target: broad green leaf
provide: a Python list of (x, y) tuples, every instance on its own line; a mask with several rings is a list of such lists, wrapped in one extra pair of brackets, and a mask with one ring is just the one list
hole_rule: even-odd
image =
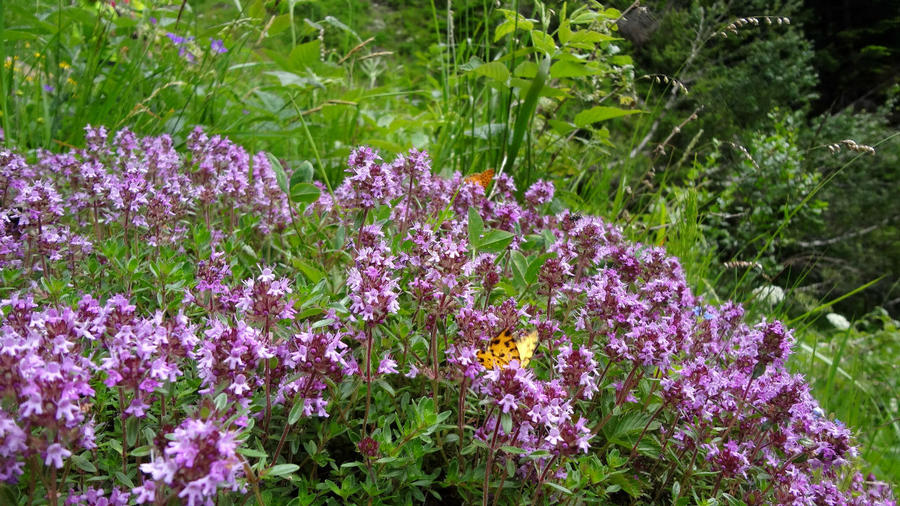
[(261, 477), (274, 477), (283, 476), (294, 472), (298, 470), (299, 466), (295, 464), (280, 464), (272, 467), (261, 473)]
[(295, 401), (289, 413), (288, 420), (288, 425), (294, 425), (302, 416), (303, 412), (303, 408), (305, 403), (302, 398), (299, 403)]
[(508, 413), (501, 413), (501, 426), (505, 434), (512, 434), (512, 427), (513, 423), (511, 415)]
[(535, 47), (547, 55), (552, 55), (556, 53), (557, 48), (553, 39), (550, 35), (538, 30), (532, 30), (531, 33), (532, 41)]
[(321, 41), (317, 39), (312, 40), (312, 41), (298, 45), (291, 50), (289, 58), (293, 68), (300, 69), (305, 69), (320, 64), (320, 47)]
[(594, 123), (614, 118), (636, 114), (644, 111), (634, 109), (630, 110), (607, 106), (596, 106), (592, 108), (581, 112), (575, 116), (574, 121), (575, 125), (579, 127), (583, 127)]
[(514, 234), (506, 231), (498, 230), (491, 230), (485, 234), (477, 249), (481, 251), (493, 253), (498, 253), (506, 249), (512, 241), (514, 237)]
[(476, 250), (481, 241), (481, 236), (483, 232), (483, 221), (477, 211), (471, 206), (468, 210), (468, 231), (469, 241), (472, 248)]
[(524, 61), (515, 67), (513, 75), (517, 77), (529, 79), (535, 77), (538, 71), (538, 66), (535, 62), (529, 61)]
[(81, 470), (90, 473), (96, 473), (97, 469), (95, 465), (89, 460), (85, 457), (81, 455), (71, 455), (71, 459), (75, 466)]
[(299, 183), (307, 183), (311, 182), (315, 170), (311, 162), (307, 160), (303, 160), (292, 172), (290, 182), (290, 186), (292, 187)]
[(538, 274), (541, 268), (548, 259), (556, 256), (556, 253), (545, 253), (536, 257), (529, 262), (525, 275), (525, 279), (528, 284), (534, 283), (537, 279)]
[(266, 151), (266, 155), (270, 163), (272, 169), (275, 173), (277, 182), (279, 187), (285, 194), (289, 194), (288, 179), (281, 162), (272, 154)]
[(298, 258), (294, 257), (291, 260), (293, 266), (297, 268), (313, 283), (317, 283), (325, 276), (320, 270), (308, 263)]
[(317, 87), (322, 89), (326, 88), (317, 79), (306, 77), (302, 77), (294, 73), (283, 71), (269, 71), (264, 74), (273, 76), (277, 78), (282, 86), (295, 86), (306, 89), (312, 87)]
[(550, 74), (551, 78), (556, 78), (579, 77), (601, 74), (601, 70), (594, 68), (592, 68), (585, 64), (568, 61), (556, 61), (550, 68)]
[(310, 183), (299, 183), (292, 186), (290, 193), (290, 200), (296, 203), (311, 204), (319, 199), (321, 192), (319, 188)]
[(522, 286), (527, 285), (525, 274), (527, 270), (527, 261), (523, 254), (517, 250), (513, 250), (510, 255), (512, 261), (511, 264), (515, 284)]
[(501, 83), (505, 83), (509, 78), (509, 72), (506, 66), (502, 62), (496, 61), (486, 63), (477, 67), (472, 71), (474, 74), (484, 76)]

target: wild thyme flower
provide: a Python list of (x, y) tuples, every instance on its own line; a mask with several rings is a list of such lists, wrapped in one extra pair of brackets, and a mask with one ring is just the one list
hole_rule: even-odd
[(211, 505), (219, 490), (243, 491), (245, 487), (242, 482), (243, 472), (243, 459), (236, 452), (240, 444), (237, 438), (240, 433), (229, 428), (219, 420), (189, 418), (172, 432), (164, 448), (158, 448), (159, 454), (151, 454), (151, 461), (140, 466), (142, 471), (147, 475), (143, 484), (132, 491), (137, 504), (154, 503), (169, 495), (164, 490), (164, 485), (186, 505)]
[(399, 308), (399, 293), (398, 278), (394, 277), (396, 267), (396, 258), (388, 253), (390, 250), (385, 242), (379, 241), (374, 247), (363, 246), (355, 251), (355, 261), (353, 266), (349, 268), (347, 275), (347, 283), (351, 305), (352, 317), (374, 325), (381, 322), (389, 315), (397, 312)]
[[(226, 325), (219, 320), (213, 319), (208, 322), (204, 337), (196, 354), (198, 374), (202, 381), (203, 388), (199, 394), (211, 394), (219, 385), (225, 385), (232, 399), (241, 400), (249, 399), (264, 383), (264, 378), (257, 374), (257, 369), (262, 361), (274, 356), (258, 330), (249, 326), (243, 320), (238, 320), (235, 325)], [(252, 380), (251, 389), (244, 388), (245, 382)], [(243, 374), (243, 381), (237, 377)]]
[(385, 204), (400, 195), (401, 191), (399, 178), (389, 165), (380, 163), (380, 157), (373, 149), (366, 147), (354, 149), (348, 159), (348, 171), (349, 175), (335, 191), (335, 197), (343, 208), (369, 210), (381, 204)]
[[(10, 307), (0, 326), (0, 370), (5, 371), (0, 377), (0, 396), (14, 400), (15, 410), (0, 413), (4, 432), (4, 451), (0, 451), (3, 466), (0, 475), (7, 480), (16, 480), (21, 470), (20, 459), (36, 454), (46, 465), (61, 468), (74, 451), (95, 448), (93, 421), (85, 416), (85, 410), (95, 393), (90, 383), (94, 365), (81, 354), (80, 340), (75, 330), (79, 325), (75, 321), (76, 313), (67, 308), (63, 309), (49, 308), (39, 312), (30, 297), (22, 298), (15, 295), (0, 303), (0, 310)], [(28, 436), (25, 441), (28, 448), (22, 449), (22, 433)]]
[(475, 259), (465, 264), (462, 269), (463, 274), (470, 276), (474, 274), (479, 278), (481, 282), (482, 290), (486, 297), (490, 294), (493, 287), (499, 283), (500, 279), (500, 273), (496, 261), (496, 256), (488, 253), (483, 253), (478, 255)]
[(131, 495), (130, 491), (123, 491), (117, 487), (113, 487), (108, 498), (104, 489), (97, 487), (90, 487), (78, 493), (70, 489), (69, 494), (64, 504), (67, 506), (127, 506), (129, 502)]
[(563, 383), (574, 398), (580, 398), (588, 400), (592, 398), (594, 393), (598, 392), (597, 363), (592, 352), (584, 347), (575, 348), (570, 344), (566, 344), (560, 350), (556, 358), (556, 370), (562, 378)]
[(26, 433), (16, 422), (11, 415), (2, 409), (0, 409), (0, 481), (7, 483), (16, 483), (18, 479), (24, 472), (24, 461), (21, 460), (21, 456), (25, 454), (27, 447), (26, 441), (28, 437)]
[(287, 278), (276, 279), (271, 267), (260, 267), (261, 272), (258, 277), (244, 280), (244, 286), (237, 296), (236, 307), (244, 312), (249, 320), (264, 325), (267, 332), (271, 325), (280, 320), (291, 319), (296, 313), (293, 307), (293, 299), (287, 296), (292, 293), (290, 282)]
[(176, 336), (170, 336), (167, 328), (162, 323), (162, 314), (158, 313), (153, 319), (135, 319), (130, 324), (122, 326), (106, 343), (109, 354), (102, 362), (100, 369), (106, 372), (107, 377), (103, 384), (109, 387), (121, 386), (134, 395), (124, 413), (140, 418), (144, 417), (149, 407), (148, 399), (159, 388), (165, 384), (174, 382), (183, 374), (177, 362), (169, 354), (170, 344), (178, 345)]
[(352, 355), (349, 345), (343, 340), (350, 335), (344, 330), (312, 329), (307, 325), (304, 330), (279, 344), (276, 353), (280, 364), (272, 371), (272, 376), (278, 384), (277, 394), (274, 403), (303, 403), (303, 416), (327, 417), (328, 400), (325, 395), (327, 388), (326, 379), (339, 384), (345, 377), (358, 374), (359, 368)]

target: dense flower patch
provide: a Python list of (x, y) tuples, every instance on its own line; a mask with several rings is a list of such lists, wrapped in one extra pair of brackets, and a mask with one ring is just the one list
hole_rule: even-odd
[[(0, 345), (0, 474), (17, 500), (27, 503), (42, 486), (52, 504), (164, 504), (207, 504), (229, 493), (261, 503), (286, 503), (297, 497), (357, 501), (372, 495), (385, 502), (424, 500), (426, 494), (463, 501), (583, 498), (652, 502), (711, 497), (753, 504), (894, 504), (889, 487), (861, 475), (850, 430), (821, 411), (803, 378), (785, 369), (795, 339), (779, 321), (747, 322), (738, 304), (711, 305), (691, 293), (677, 260), (660, 248), (627, 242), (619, 229), (598, 218), (555, 210), (553, 185), (539, 180), (517, 202), (514, 181), (502, 173), (489, 185), (434, 174), (427, 154), (413, 150), (386, 163), (370, 148), (351, 152), (347, 177), (332, 194), (324, 190), (306, 210), (290, 200), (286, 180), (265, 154), (252, 155), (226, 139), (193, 132), (182, 155), (167, 136), (139, 138), (125, 129), (109, 139), (104, 128), (87, 128), (87, 148), (60, 155), (40, 152), (34, 164), (9, 151), (0, 152), (0, 266), (5, 278)], [(486, 370), (476, 356), (502, 330), (536, 329), (540, 344), (530, 362)], [(166, 252), (185, 258), (179, 268), (162, 268)]]

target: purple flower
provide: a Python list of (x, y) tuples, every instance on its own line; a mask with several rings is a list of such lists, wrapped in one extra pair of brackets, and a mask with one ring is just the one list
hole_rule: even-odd
[(358, 248), (354, 265), (347, 270), (347, 282), (351, 304), (350, 308), (354, 318), (373, 324), (381, 323), (388, 315), (398, 312), (399, 307), (399, 293), (398, 278), (393, 276), (397, 267), (395, 257), (389, 254), (390, 250), (386, 242), (379, 240), (371, 246), (366, 246)]
[(294, 302), (289, 296), (293, 291), (287, 278), (276, 279), (271, 267), (260, 267), (261, 273), (256, 279), (251, 278), (244, 281), (243, 291), (238, 292), (236, 307), (244, 312), (249, 320), (259, 323), (268, 329), (271, 324), (280, 320), (291, 319), (296, 313), (293, 307)]
[(388, 374), (398, 374), (397, 366), (397, 362), (391, 358), (390, 353), (385, 353), (380, 362), (377, 371), (377, 375)]
[(147, 463), (141, 465), (141, 470), (148, 476), (143, 485), (132, 490), (138, 504), (151, 502), (164, 484), (187, 505), (206, 504), (217, 495), (220, 488), (243, 492), (243, 486), (239, 481), (243, 473), (243, 460), (236, 452), (240, 444), (237, 432), (224, 426), (221, 421), (189, 418), (171, 433), (165, 447), (159, 448), (160, 452)]
[(54, 443), (49, 446), (46, 451), (44, 460), (44, 464), (48, 466), (52, 465), (54, 468), (60, 469), (63, 467), (65, 459), (72, 455), (71, 452), (58, 443)]
[(400, 180), (397, 175), (388, 165), (379, 163), (380, 157), (372, 148), (358, 148), (352, 152), (348, 160), (348, 171), (349, 175), (335, 191), (335, 196), (343, 208), (358, 208), (366, 210), (372, 209), (378, 205), (386, 203), (401, 194)]
[(211, 51), (217, 54), (226, 53), (228, 50), (224, 45), (223, 41), (220, 39), (211, 39), (210, 43)]
[(379, 443), (370, 437), (366, 436), (360, 440), (357, 446), (361, 454), (367, 457), (371, 458), (377, 456), (379, 447)]

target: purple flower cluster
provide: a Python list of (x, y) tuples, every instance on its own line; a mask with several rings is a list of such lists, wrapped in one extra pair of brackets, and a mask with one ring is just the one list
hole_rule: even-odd
[[(292, 413), (271, 462), (277, 462), (296, 417), (328, 417), (338, 394), (360, 381), (360, 363), (366, 368), (365, 418), (357, 450), (368, 458), (401, 450), (378, 431), (369, 432), (370, 413), (384, 408), (384, 393), (372, 393), (373, 377), (441, 398), (457, 383), (459, 438), (475, 438), (487, 446), (485, 470), (505, 461), (532, 483), (563, 479), (592, 449), (607, 445), (633, 445), (629, 461), (644, 480), (662, 492), (673, 479), (707, 481), (712, 497), (726, 493), (748, 504), (893, 504), (889, 489), (853, 471), (857, 454), (849, 429), (823, 414), (803, 378), (786, 369), (795, 337), (780, 321), (746, 324), (743, 309), (736, 304), (709, 305), (691, 292), (678, 261), (659, 248), (626, 242), (621, 231), (596, 217), (546, 213), (555, 192), (552, 184), (540, 180), (526, 190), (520, 205), (512, 178), (500, 173), (486, 188), (458, 174), (446, 179), (433, 174), (427, 154), (414, 150), (386, 164), (370, 147), (351, 152), (348, 174), (333, 196), (325, 192), (311, 208), (320, 230), (348, 230), (347, 255), (325, 258), (330, 279), (345, 279), (328, 295), (325, 281), (312, 288), (279, 276), (281, 265), (261, 266), (251, 279), (236, 279), (247, 267), (225, 253), (232, 244), (222, 241), (245, 214), (254, 213), (261, 234), (283, 231), (292, 216), (267, 154), (252, 155), (229, 140), (195, 130), (187, 141), (189, 157), (178, 154), (167, 136), (140, 138), (125, 129), (112, 137), (102, 127), (86, 129), (87, 149), (56, 155), (41, 153), (34, 165), (9, 152), (0, 152), (0, 263), (35, 276), (64, 272), (82, 276), (80, 258), (100, 259), (91, 242), (109, 237), (179, 249), (189, 229), (201, 223), (211, 232), (208, 257), (200, 252), (179, 313), (147, 311), (121, 294), (101, 302), (85, 294), (71, 307), (46, 302), (35, 288), (0, 302), (0, 396), (0, 479), (15, 483), (29, 459), (60, 470), (77, 454), (97, 447), (91, 403), (108, 393), (118, 398), (123, 434), (127, 417), (159, 433), (141, 485), (128, 492), (90, 488), (69, 492), (68, 504), (164, 503), (211, 504), (221, 490), (243, 491), (245, 460), (236, 453), (244, 431), (268, 445), (269, 425)], [(539, 344), (533, 353), (486, 370), (478, 357), (501, 332), (517, 339), (535, 330)], [(469, 213), (478, 213), (486, 235), (501, 229), (514, 235), (507, 248), (473, 250)], [(643, 471), (646, 443), (659, 442), (659, 473)], [(624, 419), (640, 424), (630, 441), (608, 435)], [(183, 404), (165, 403), (169, 392), (200, 383)], [(353, 422), (361, 407), (341, 407), (340, 422)], [(122, 466), (138, 462), (123, 446)], [(516, 345), (503, 343), (511, 356), (520, 352)]]
[(111, 490), (108, 498), (103, 488), (93, 487), (89, 487), (80, 493), (70, 490), (68, 496), (65, 501), (65, 506), (127, 506), (131, 497), (131, 493), (115, 487)]
[(363, 228), (356, 245), (354, 266), (349, 267), (347, 274), (347, 285), (350, 289), (351, 313), (353, 318), (359, 319), (370, 325), (381, 323), (389, 315), (397, 312), (399, 308), (398, 278), (394, 277), (397, 266), (396, 259), (391, 253), (390, 248), (383, 238), (383, 233), (376, 225)]
[[(239, 433), (218, 420), (189, 418), (170, 434), (165, 447), (158, 448), (159, 454), (153, 456), (150, 463), (141, 464), (141, 470), (150, 477), (133, 491), (137, 504), (157, 504), (171, 493), (188, 506), (199, 505), (212, 506), (220, 488), (226, 488), (235, 491), (242, 491), (243, 459), (237, 452), (240, 443), (238, 439)], [(167, 486), (172, 492), (166, 492)]]
[(95, 365), (81, 353), (85, 342), (85, 335), (93, 324), (92, 319), (67, 308), (39, 310), (31, 296), (21, 298), (14, 295), (0, 303), (0, 310), (7, 311), (0, 332), (0, 398), (10, 400), (11, 411), (0, 410), (0, 479), (14, 483), (23, 472), (25, 458), (37, 455), (45, 466), (61, 469), (74, 452), (96, 448), (94, 420), (85, 416), (95, 395), (90, 383)]
[[(814, 414), (820, 411), (805, 382), (784, 368), (795, 338), (780, 322), (764, 322), (752, 328), (742, 323), (742, 308), (729, 303), (719, 308), (704, 306), (690, 291), (679, 263), (662, 249), (626, 242), (619, 230), (596, 217), (561, 214), (549, 217), (540, 209), (553, 198), (553, 186), (541, 180), (525, 192), (526, 208), (511, 198), (515, 188), (507, 176), (496, 177), (489, 195), (481, 185), (464, 182), (459, 175), (445, 181), (430, 175), (428, 158), (414, 151), (390, 164), (380, 164), (374, 151), (362, 148), (350, 156), (352, 173), (331, 203), (343, 211), (366, 211), (401, 193), (391, 212), (410, 247), (400, 256), (401, 275), (414, 307), (425, 313), (424, 331), (434, 334), (438, 323), (453, 317), (457, 338), (444, 349), (446, 360), (457, 372), (482, 397), (489, 408), (475, 433), (492, 450), (505, 445), (531, 450), (545, 450), (557, 458), (555, 470), (549, 461), (540, 473), (561, 472), (563, 458), (587, 451), (592, 432), (586, 424), (593, 414), (590, 402), (606, 389), (611, 390), (613, 406), (620, 410), (637, 401), (638, 387), (654, 374), (659, 380), (650, 382), (651, 393), (660, 386), (663, 403), (644, 428), (642, 438), (665, 408), (655, 433), (680, 456), (717, 472), (716, 489), (741, 494), (751, 503), (756, 495), (785, 502), (811, 504), (827, 489), (834, 504), (850, 501), (859, 491), (824, 486), (839, 481), (856, 452), (847, 430), (839, 423)], [(556, 379), (538, 380), (531, 369), (513, 366), (484, 372), (475, 353), (503, 329), (518, 329), (523, 311), (506, 303), (487, 309), (491, 290), (511, 273), (495, 264), (493, 255), (473, 256), (468, 243), (466, 217), (470, 207), (478, 212), (487, 228), (523, 233), (548, 233), (556, 240), (546, 246), (547, 257), (538, 271), (535, 302), (542, 305), (525, 307), (548, 350)], [(753, 468), (776, 478), (767, 494), (742, 486)], [(365, 297), (355, 270), (348, 285), (350, 298), (358, 301)], [(557, 317), (569, 313), (578, 340), (559, 332), (567, 322)], [(484, 295), (485, 311), (475, 306), (476, 285)], [(519, 234), (509, 248), (522, 248)], [(448, 206), (455, 211), (450, 217), (441, 214)], [(600, 431), (607, 416), (592, 430)], [(388, 286), (386, 278), (373, 286)]]
[(227, 231), (237, 223), (237, 217), (248, 212), (262, 217), (256, 225), (263, 234), (282, 230), (290, 220), (287, 197), (279, 188), (267, 155), (259, 154), (251, 157), (244, 148), (218, 136), (208, 137), (198, 127), (189, 137), (190, 158), (177, 153), (169, 136), (139, 138), (128, 130), (119, 131), (111, 141), (105, 127), (88, 127), (84, 130), (88, 149), (75, 149), (65, 154), (40, 153), (36, 163), (30, 166), (23, 158), (8, 151), (0, 153), (0, 265), (39, 271), (51, 268), (74, 270), (74, 266), (93, 251), (93, 241), (124, 230), (126, 240), (139, 240), (151, 245), (179, 245), (186, 235), (190, 218), (201, 216), (209, 228), (221, 225)]
[[(517, 367), (514, 362), (511, 367), (490, 370), (475, 385), (475, 389), (490, 402), (491, 409), (484, 423), (476, 432), (475, 437), (481, 439), (492, 448), (504, 445), (521, 448), (527, 453), (544, 449), (554, 456), (571, 456), (580, 452), (587, 453), (592, 436), (585, 417), (576, 415), (576, 410), (567, 390), (560, 380), (546, 381), (537, 380), (530, 369)], [(511, 417), (510, 432), (503, 428), (501, 418), (504, 414)]]
[(330, 330), (314, 329), (308, 328), (281, 343), (276, 352), (279, 359), (279, 365), (272, 373), (279, 383), (275, 402), (288, 404), (301, 403), (303, 416), (312, 416), (327, 417), (328, 400), (325, 396), (327, 385), (326, 380), (339, 384), (344, 378), (358, 373), (358, 367), (344, 338), (349, 338), (348, 332), (342, 329), (340, 324), (335, 322)]
[(107, 374), (104, 384), (108, 387), (120, 387), (134, 395), (124, 413), (140, 418), (146, 416), (152, 394), (165, 384), (174, 382), (183, 374), (180, 362), (192, 352), (199, 340), (195, 334), (196, 326), (189, 324), (182, 313), (172, 321), (164, 323), (162, 313), (158, 313), (152, 318), (136, 318), (135, 309), (122, 295), (117, 295), (108, 301), (101, 313), (108, 315), (106, 329), (100, 337), (109, 355), (101, 360), (100, 369)]

